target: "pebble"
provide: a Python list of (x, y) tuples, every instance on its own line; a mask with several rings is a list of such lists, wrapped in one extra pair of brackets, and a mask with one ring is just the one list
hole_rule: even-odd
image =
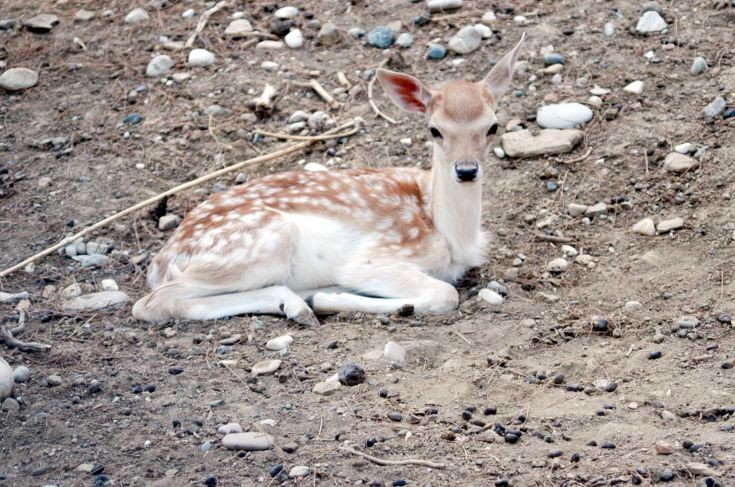
[(332, 46), (338, 42), (340, 38), (340, 34), (335, 24), (328, 22), (323, 25), (319, 31), (316, 37), (316, 43), (323, 46), (327, 47)]
[(95, 13), (96, 12), (83, 9), (81, 9), (75, 13), (74, 20), (77, 21), (87, 21), (91, 20), (95, 17)]
[(663, 168), (668, 172), (681, 174), (689, 171), (699, 166), (699, 161), (681, 153), (677, 152), (674, 152), (667, 155), (664, 161)]
[(274, 373), (281, 365), (282, 361), (275, 359), (273, 360), (264, 360), (259, 362), (252, 366), (251, 370), (251, 374), (254, 378), (259, 375), (268, 375)]
[(284, 41), (287, 46), (292, 49), (297, 49), (302, 47), (304, 43), (304, 38), (301, 30), (297, 28), (293, 28), (284, 38)]
[(23, 383), (27, 382), (30, 378), (30, 369), (26, 366), (21, 365), (16, 368), (13, 372), (14, 383)]
[(674, 480), (676, 476), (675, 472), (668, 468), (667, 468), (662, 471), (662, 472), (660, 476), (660, 480), (667, 482)]
[(171, 57), (167, 55), (158, 55), (153, 58), (148, 64), (146, 71), (146, 75), (150, 77), (160, 77), (170, 70), (175, 64)]
[(395, 44), (400, 47), (406, 49), (411, 47), (414, 41), (413, 36), (409, 33), (401, 33), (396, 40)]
[(289, 474), (288, 473), (289, 478), (299, 478), (308, 476), (311, 472), (309, 466), (302, 466), (296, 465), (290, 469)]
[(182, 18), (187, 19), (191, 19), (195, 17), (196, 16), (196, 12), (195, 10), (190, 8), (190, 9), (185, 10), (181, 15)]
[(655, 443), (655, 450), (658, 455), (671, 455), (674, 451), (674, 447), (669, 443), (663, 440), (660, 440)]
[(615, 28), (613, 23), (609, 22), (604, 25), (604, 32), (605, 36), (609, 37), (613, 37), (615, 32)]
[(137, 124), (141, 123), (143, 119), (141, 115), (139, 113), (135, 112), (128, 115), (123, 118), (122, 123), (128, 125), (133, 124)]
[(482, 34), (472, 26), (466, 26), (459, 30), (457, 34), (450, 39), (448, 45), (449, 49), (459, 54), (467, 54), (472, 52), (480, 47), (482, 39)]
[(261, 64), (261, 68), (269, 72), (274, 72), (278, 70), (279, 64), (275, 62), (271, 61), (263, 61)]
[(401, 366), (405, 363), (406, 353), (405, 349), (395, 342), (390, 341), (385, 344), (383, 355), (383, 359)]
[(316, 384), (313, 389), (312, 392), (319, 395), (326, 396), (332, 395), (334, 393), (342, 387), (341, 383), (337, 381), (333, 381), (329, 381), (321, 382)]
[(364, 37), (366, 33), (365, 29), (358, 27), (353, 27), (348, 30), (348, 35), (349, 35), (354, 38), (360, 38)]
[(570, 215), (570, 216), (574, 217), (582, 215), (587, 211), (588, 207), (589, 206), (575, 203), (571, 203), (567, 206), (567, 210)]
[(76, 261), (81, 263), (82, 268), (96, 268), (103, 267), (109, 264), (109, 258), (103, 255), (96, 254), (94, 255), (82, 255), (72, 256), (72, 259)]
[(63, 311), (69, 313), (78, 313), (87, 311), (104, 310), (121, 307), (127, 303), (130, 299), (128, 295), (120, 291), (104, 291), (80, 296), (69, 299), (62, 304)]
[(0, 75), (0, 87), (8, 91), (18, 91), (30, 88), (36, 85), (38, 81), (38, 74), (33, 70), (23, 67), (15, 67), (7, 70)]
[(1, 409), (10, 413), (16, 413), (20, 411), (20, 406), (18, 402), (14, 398), (8, 397), (2, 401)]
[(46, 383), (48, 387), (56, 387), (62, 385), (63, 382), (60, 376), (56, 374), (52, 374), (46, 378)]
[(215, 55), (211, 52), (205, 49), (198, 48), (193, 50), (189, 53), (188, 60), (188, 65), (195, 67), (204, 67), (209, 66), (213, 64), (215, 60)]
[(643, 13), (636, 26), (637, 32), (644, 34), (661, 32), (668, 28), (668, 25), (658, 12), (650, 10)]
[(402, 416), (400, 412), (395, 411), (387, 413), (387, 418), (395, 422), (401, 422), (402, 420)]
[(427, 0), (427, 7), (430, 12), (433, 12), (445, 10), (452, 10), (461, 8), (463, 4), (463, 0)]
[(118, 291), (119, 289), (118, 285), (115, 280), (111, 279), (103, 279), (100, 284), (101, 289), (104, 291)]
[(554, 259), (547, 264), (547, 270), (552, 273), (559, 274), (565, 271), (569, 265), (569, 263), (566, 259), (562, 258)]
[(544, 62), (546, 66), (556, 65), (559, 64), (563, 65), (565, 61), (565, 57), (561, 54), (552, 52), (544, 55)]
[(677, 145), (674, 149), (677, 153), (682, 154), (687, 154), (691, 152), (692, 148), (692, 144), (690, 143), (684, 143)]
[(657, 230), (659, 234), (667, 233), (670, 231), (682, 228), (684, 225), (684, 219), (678, 217), (673, 218), (661, 221), (657, 226)]
[(143, 22), (149, 20), (149, 15), (145, 9), (139, 8), (135, 8), (128, 13), (125, 18), (125, 22), (131, 24)]
[(656, 227), (653, 219), (649, 218), (644, 218), (635, 224), (632, 228), (632, 232), (645, 236), (656, 236)]
[(275, 17), (279, 19), (291, 19), (296, 17), (299, 13), (299, 9), (294, 6), (286, 6), (278, 9), (274, 14)]
[(338, 373), (338, 379), (341, 384), (348, 386), (354, 386), (364, 382), (365, 380), (365, 370), (361, 367), (352, 363), (346, 363), (339, 368)]
[(614, 392), (617, 388), (617, 383), (608, 379), (596, 379), (592, 384), (596, 389), (607, 392)]
[(726, 101), (721, 97), (719, 96), (703, 109), (704, 115), (711, 119), (716, 117), (724, 111), (726, 107)]
[(663, 420), (668, 422), (676, 420), (676, 416), (672, 413), (666, 410), (665, 410), (661, 412), (661, 417)]
[(310, 172), (321, 172), (328, 171), (327, 167), (319, 163), (313, 162), (309, 162), (311, 163), (307, 163), (304, 167), (304, 170)]
[(173, 214), (167, 214), (160, 217), (158, 224), (158, 228), (162, 231), (166, 231), (171, 230), (175, 228), (179, 225), (181, 221), (181, 217), (177, 215)]
[[(688, 462), (685, 466), (687, 471), (691, 474), (697, 476), (716, 476), (717, 472), (708, 465), (704, 463), (692, 462)], [(713, 484), (704, 484), (708, 486), (711, 485), (715, 486), (714, 482)]]
[(253, 31), (253, 27), (249, 20), (242, 18), (231, 21), (227, 27), (224, 33), (226, 37), (235, 38), (240, 38), (246, 36)]
[(478, 297), (484, 300), (491, 305), (496, 306), (503, 305), (504, 299), (501, 295), (494, 291), (489, 289), (485, 288), (478, 293)]
[(542, 106), (537, 110), (536, 121), (538, 125), (544, 128), (559, 129), (571, 129), (583, 124), (591, 120), (593, 116), (593, 112), (586, 106), (579, 103), (562, 103)]
[(242, 428), (240, 424), (235, 422), (224, 424), (218, 427), (218, 434), (223, 435), (238, 433), (242, 433)]
[(232, 433), (225, 435), (222, 439), (223, 446), (230, 450), (239, 450), (252, 451), (267, 450), (271, 448), (273, 444), (273, 437), (267, 434), (260, 432), (243, 432), (238, 433)]
[(484, 13), (481, 19), (484, 22), (489, 23), (493, 22), (497, 20), (497, 18), (494, 12), (493, 11), (489, 11)]
[(267, 350), (276, 351), (287, 349), (293, 341), (293, 337), (287, 335), (283, 335), (285, 336), (280, 336), (272, 339), (267, 342), (265, 346)]
[(632, 82), (623, 88), (623, 91), (637, 95), (642, 95), (645, 86), (643, 81), (638, 80)]
[(555, 129), (542, 129), (536, 135), (527, 129), (517, 131), (505, 132), (501, 137), (501, 144), (506, 154), (511, 157), (523, 158), (551, 154), (559, 154), (569, 152), (582, 140), (583, 132), (573, 129), (567, 129), (563, 130)]
[(607, 441), (605, 441), (599, 446), (603, 449), (615, 449), (616, 447), (616, 446), (613, 442)]
[(14, 388), (14, 383), (16, 382), (14, 378), (14, 373), (11, 367), (4, 359), (0, 358), (0, 400), (4, 400), (6, 398), (11, 396)]
[(430, 43), (427, 53), (427, 59), (440, 60), (447, 56), (447, 49), (443, 45), (435, 43)]
[(708, 63), (706, 61), (703, 57), (696, 57), (693, 61), (690, 71), (691, 74), (695, 76), (701, 74), (705, 72), (709, 69)]
[(662, 357), (662, 352), (660, 351), (653, 351), (648, 354), (648, 359), (650, 360), (654, 360), (658, 359)]
[(59, 23), (59, 19), (56, 15), (43, 13), (35, 16), (24, 21), (24, 24), (30, 31), (42, 33), (48, 32), (55, 26)]
[(394, 31), (389, 26), (378, 26), (371, 30), (367, 35), (368, 44), (374, 47), (385, 49), (390, 47), (394, 43), (395, 37)]

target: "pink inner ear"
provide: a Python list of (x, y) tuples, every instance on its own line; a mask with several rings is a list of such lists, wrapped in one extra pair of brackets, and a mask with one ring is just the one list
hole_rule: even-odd
[(422, 88), (409, 78), (398, 76), (391, 77), (391, 82), (395, 88), (396, 91), (404, 102), (405, 103), (414, 107), (421, 112), (425, 112), (425, 106), (417, 96), (421, 89)]

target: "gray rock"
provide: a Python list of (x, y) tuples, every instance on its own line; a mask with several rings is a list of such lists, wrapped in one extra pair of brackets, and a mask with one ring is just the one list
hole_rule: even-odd
[(353, 27), (348, 30), (348, 35), (349, 35), (354, 38), (361, 38), (365, 36), (366, 32), (366, 30), (360, 27)]
[(445, 10), (452, 10), (456, 9), (461, 8), (463, 4), (463, 0), (427, 0), (427, 6), (430, 12), (433, 12)]
[(224, 424), (218, 427), (218, 434), (224, 435), (238, 433), (242, 433), (242, 426), (238, 423), (233, 422), (231, 423)]
[(327, 47), (335, 45), (340, 39), (340, 34), (335, 24), (328, 22), (323, 25), (319, 31), (317, 35), (316, 40), (317, 44)]
[(594, 205), (590, 206), (585, 210), (584, 215), (587, 217), (593, 218), (603, 214), (607, 214), (607, 203), (601, 202)]
[(19, 412), (20, 408), (19, 403), (14, 399), (9, 397), (2, 401), (2, 410), (8, 412), (12, 414)]
[(409, 33), (401, 33), (398, 37), (395, 43), (398, 46), (405, 49), (411, 47), (414, 41), (413, 36)]
[(181, 221), (181, 217), (177, 215), (173, 214), (167, 214), (159, 218), (158, 228), (162, 231), (166, 231), (171, 230), (175, 228), (179, 225)]
[(40, 14), (35, 16), (24, 21), (24, 25), (30, 30), (36, 32), (48, 32), (55, 26), (59, 23), (59, 19), (56, 15), (48, 14)]
[(614, 24), (610, 22), (609, 22), (604, 25), (604, 32), (605, 36), (610, 37), (614, 36), (615, 30)]
[(34, 71), (30, 69), (22, 67), (7, 69), (0, 77), (0, 87), (8, 91), (20, 91), (35, 86), (38, 81), (38, 74)]
[(703, 109), (704, 114), (711, 119), (716, 117), (724, 111), (726, 107), (726, 103), (724, 99), (720, 96), (719, 96)]
[(368, 44), (374, 47), (385, 49), (391, 46), (395, 39), (395, 33), (389, 26), (378, 26), (371, 30), (367, 35)]
[(664, 161), (663, 167), (666, 171), (674, 173), (685, 173), (699, 166), (699, 161), (688, 156), (677, 152), (674, 152), (667, 155)]
[(650, 218), (644, 218), (638, 222), (632, 227), (632, 231), (637, 234), (645, 236), (652, 236), (656, 235), (656, 229), (654, 221)]
[(593, 116), (593, 112), (586, 106), (579, 103), (562, 103), (542, 106), (538, 109), (536, 120), (539, 126), (544, 128), (561, 129), (567, 129), (574, 128), (591, 120)]
[(52, 374), (46, 378), (46, 383), (48, 387), (57, 387), (61, 385), (62, 385), (63, 381), (61, 377), (60, 376), (56, 374)]
[(299, 8), (292, 6), (284, 6), (286, 7), (279, 8), (274, 14), (276, 18), (283, 19), (291, 19), (295, 17), (299, 14)]
[(14, 381), (17, 383), (23, 383), (27, 382), (30, 378), (30, 369), (26, 366), (21, 365), (16, 368), (13, 372)]
[(316, 384), (313, 389), (312, 392), (319, 395), (326, 396), (332, 395), (343, 386), (339, 382), (335, 381), (327, 381), (325, 382), (321, 382)]
[(519, 158), (533, 157), (548, 154), (559, 154), (569, 152), (582, 140), (583, 132), (572, 129), (561, 130), (555, 129), (544, 129), (539, 131), (538, 135), (533, 135), (529, 130), (525, 130), (506, 132), (500, 138), (501, 144), (507, 156)]
[(637, 80), (627, 85), (623, 88), (623, 91), (637, 95), (641, 95), (644, 91), (645, 85), (643, 81)]
[(636, 26), (636, 30), (641, 34), (656, 33), (661, 32), (668, 28), (668, 25), (658, 12), (651, 10), (649, 10), (641, 16)]
[(691, 74), (696, 76), (705, 72), (709, 69), (707, 61), (702, 57), (696, 57), (693, 61), (690, 71)]
[(309, 466), (302, 466), (296, 465), (290, 469), (289, 474), (289, 478), (299, 478), (308, 476), (311, 472)]
[(139, 23), (147, 21), (150, 17), (146, 10), (139, 8), (135, 8), (128, 13), (125, 18), (125, 22), (131, 24)]
[(566, 259), (562, 258), (557, 258), (550, 261), (547, 265), (547, 270), (552, 273), (558, 274), (563, 272), (569, 267), (569, 263)]
[(104, 291), (80, 296), (65, 301), (62, 305), (63, 312), (72, 313), (76, 313), (88, 311), (103, 310), (121, 307), (127, 303), (130, 299), (128, 295), (120, 291)]
[(283, 335), (285, 336), (280, 336), (267, 341), (266, 346), (266, 350), (276, 351), (280, 351), (288, 348), (293, 341), (293, 337), (289, 335)]
[(451, 38), (448, 44), (449, 49), (459, 54), (467, 54), (479, 48), (482, 40), (482, 34), (472, 26), (465, 26), (456, 35)]
[(215, 63), (215, 55), (211, 52), (205, 49), (193, 49), (189, 54), (188, 58), (188, 62), (189, 66), (202, 67), (209, 66)]
[(263, 360), (253, 365), (251, 369), (251, 375), (254, 377), (260, 375), (268, 375), (274, 373), (280, 366), (282, 362), (281, 360)]
[(228, 26), (225, 31), (225, 36), (232, 38), (240, 38), (246, 36), (253, 31), (253, 27), (249, 20), (243, 18), (232, 21)]
[(29, 297), (28, 292), (11, 293), (1, 292), (0, 290), (0, 303), (15, 303), (20, 301), (24, 299), (28, 299)]
[(684, 225), (684, 219), (678, 217), (673, 218), (661, 221), (657, 226), (657, 230), (659, 234), (666, 233), (670, 231), (682, 228)]
[(643, 6), (642, 11), (643, 13), (651, 11), (653, 11), (661, 15), (663, 15), (663, 9), (657, 2), (653, 1), (647, 3)]
[(107, 266), (109, 263), (109, 259), (107, 256), (99, 254), (95, 254), (93, 255), (81, 255), (73, 256), (72, 259), (78, 262), (80, 262), (83, 268), (97, 268)]
[(225, 435), (222, 439), (223, 446), (230, 450), (237, 450), (254, 451), (267, 450), (271, 448), (273, 444), (273, 437), (267, 434), (260, 432), (247, 432), (243, 433), (232, 433)]
[(84, 10), (86, 9), (81, 9), (75, 13), (74, 20), (77, 21), (85, 22), (93, 19), (96, 15), (94, 11)]
[(496, 306), (502, 305), (504, 301), (503, 297), (495, 291), (485, 288), (478, 293), (478, 297), (482, 299), (491, 305)]
[(4, 400), (6, 398), (11, 396), (14, 388), (14, 383), (15, 383), (13, 371), (10, 366), (4, 359), (0, 358), (0, 400)]

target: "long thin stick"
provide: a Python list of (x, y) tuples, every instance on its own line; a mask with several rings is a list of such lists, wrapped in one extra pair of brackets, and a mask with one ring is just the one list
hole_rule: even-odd
[(50, 349), (50, 345), (34, 342), (24, 342), (15, 338), (14, 334), (19, 334), (24, 331), (28, 308), (30, 307), (30, 302), (27, 300), (23, 300), (16, 308), (19, 313), (18, 326), (12, 329), (0, 328), (0, 333), (7, 346), (15, 347), (22, 351), (29, 352), (46, 351)]
[(212, 15), (227, 5), (227, 0), (222, 0), (209, 9), (203, 13), (201, 18), (197, 25), (195, 30), (185, 43), (185, 48), (191, 48), (193, 45), (197, 37), (204, 29), (211, 15)]
[(315, 79), (311, 79), (309, 83), (312, 89), (332, 108), (337, 109), (340, 105), (324, 87)]
[(302, 136), (287, 134), (270, 132), (256, 129), (252, 132), (266, 136), (282, 139), (289, 140), (312, 141), (316, 141), (327, 140), (351, 135), (355, 132), (350, 131), (342, 134), (327, 135), (307, 136)]
[(442, 469), (446, 468), (445, 464), (431, 462), (431, 461), (420, 459), (390, 460), (381, 459), (373, 456), (353, 449), (349, 447), (344, 446), (340, 448), (345, 451), (364, 458), (376, 464), (384, 466), (407, 465), (417, 465), (426, 466), (431, 468)]
[[(308, 139), (277, 151), (240, 162), (170, 189), (166, 191), (134, 205), (88, 227), (73, 235), (13, 266), (0, 272), (0, 277), (6, 276), (41, 258), (46, 256), (87, 234), (120, 218), (159, 201), (163, 198), (200, 184), (241, 168), (272, 160), (305, 148), (316, 141)], [(357, 133), (360, 127), (361, 119), (356, 118), (349, 122), (324, 133), (319, 140), (325, 140), (325, 138), (339, 138)], [(345, 132), (348, 128), (352, 129)]]

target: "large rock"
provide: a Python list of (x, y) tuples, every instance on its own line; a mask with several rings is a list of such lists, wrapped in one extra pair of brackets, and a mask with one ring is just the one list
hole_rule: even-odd
[(686, 155), (674, 152), (667, 155), (664, 161), (663, 167), (666, 171), (674, 173), (684, 173), (699, 166), (699, 161)]
[(271, 448), (273, 444), (273, 437), (264, 433), (258, 432), (246, 432), (244, 433), (232, 433), (225, 435), (222, 439), (222, 443), (227, 449), (234, 450), (241, 450), (252, 451), (267, 450)]
[(563, 103), (543, 106), (538, 109), (536, 120), (539, 126), (544, 128), (559, 129), (567, 129), (574, 128), (591, 120), (593, 116), (593, 112), (586, 106), (579, 103)]
[(121, 307), (130, 300), (129, 296), (123, 292), (119, 291), (105, 291), (79, 296), (65, 301), (62, 305), (63, 312), (72, 313), (76, 313), (80, 312), (102, 310)]
[(35, 86), (38, 81), (38, 74), (34, 71), (30, 69), (22, 67), (7, 69), (0, 77), (0, 87), (8, 91), (18, 91)]
[(11, 396), (14, 388), (14, 377), (12, 368), (10, 366), (4, 359), (0, 358), (0, 401), (2, 401), (6, 398)]
[(528, 130), (514, 131), (504, 133), (501, 137), (501, 143), (506, 154), (510, 157), (523, 158), (551, 154), (559, 154), (569, 152), (583, 139), (583, 132), (578, 130), (570, 129), (561, 130), (555, 129), (544, 129), (539, 131), (539, 135), (534, 135)]

